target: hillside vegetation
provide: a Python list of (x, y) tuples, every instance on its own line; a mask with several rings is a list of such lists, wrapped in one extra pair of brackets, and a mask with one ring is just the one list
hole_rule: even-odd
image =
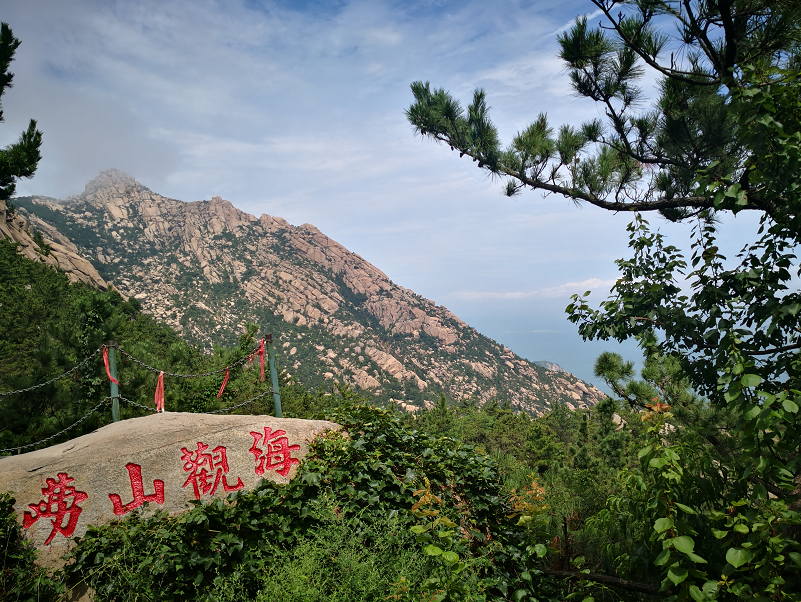
[[(67, 572), (50, 576), (28, 569), (32, 554), (20, 541), (19, 526), (6, 513), (2, 592), (8, 600), (57, 599), (59, 591), (89, 584), (101, 600), (269, 600), (283, 590), (302, 600), (655, 600), (684, 593), (696, 600), (735, 599), (744, 591), (780, 590), (779, 600), (793, 600), (798, 587), (801, 552), (792, 535), (801, 520), (780, 498), (749, 506), (742, 498), (751, 488), (749, 482), (729, 477), (754, 471), (756, 459), (740, 453), (743, 435), (734, 428), (737, 419), (693, 394), (675, 359), (652, 355), (640, 382), (615, 354), (603, 354), (596, 367), (622, 400), (607, 400), (588, 410), (572, 411), (557, 402), (551, 411), (535, 418), (496, 401), (480, 407), (474, 398), (451, 404), (443, 395), (432, 408), (413, 415), (372, 407), (348, 388), (311, 392), (283, 381), (281, 389), (285, 416), (332, 419), (346, 427), (350, 437), (332, 436), (319, 441), (289, 486), (264, 483), (254, 491), (196, 507), (183, 516), (136, 517), (89, 531), (77, 547)], [(216, 397), (223, 375), (167, 380), (166, 403), (170, 410), (209, 411), (234, 406), (267, 391), (256, 366), (240, 362), (254, 351), (256, 327), (251, 325), (236, 346), (206, 354), (142, 312), (136, 300), (70, 283), (65, 275), (19, 255), (12, 244), (0, 240), (0, 327), (4, 328), (2, 389), (14, 390), (45, 382), (87, 359), (82, 368), (46, 386), (25, 393), (0, 397), (3, 449), (28, 445), (56, 434), (45, 445), (76, 436), (112, 420), (107, 403), (70, 431), (56, 435), (105, 399), (108, 383), (99, 347), (110, 339), (149, 365), (184, 374), (210, 371), (236, 364), (222, 399)], [(118, 361), (122, 396), (141, 405), (122, 403), (123, 418), (138, 415), (153, 406), (156, 373), (122, 356)], [(269, 394), (236, 412), (272, 413)], [(685, 559), (709, 566), (708, 573), (684, 567)], [(690, 575), (704, 586), (680, 587)]]
[[(53, 437), (101, 404), (110, 391), (100, 348), (110, 341), (150, 366), (172, 373), (194, 374), (222, 369), (248, 356), (257, 344), (255, 326), (241, 335), (239, 345), (206, 353), (182, 340), (175, 332), (142, 312), (136, 299), (126, 300), (112, 288), (104, 293), (79, 283), (70, 283), (65, 275), (42, 263), (36, 263), (18, 254), (14, 244), (0, 239), (0, 333), (0, 392), (21, 390), (46, 382), (82, 364), (81, 368), (49, 384), (20, 394), (0, 395), (0, 450), (28, 445), (48, 437), (48, 446), (88, 432), (112, 421), (108, 402), (69, 432)], [(268, 389), (270, 381), (260, 382), (258, 362), (244, 366), (241, 362), (233, 367), (222, 398), (216, 399), (224, 374), (188, 379), (165, 378), (165, 407), (172, 411), (206, 411), (223, 408), (259, 395)], [(121, 396), (145, 408), (122, 402), (122, 418), (142, 415), (155, 408), (153, 398), (158, 374), (120, 355), (118, 363)], [(272, 412), (272, 399), (268, 395), (246, 409), (251, 413)], [(285, 394), (289, 398), (300, 388), (288, 387)]]

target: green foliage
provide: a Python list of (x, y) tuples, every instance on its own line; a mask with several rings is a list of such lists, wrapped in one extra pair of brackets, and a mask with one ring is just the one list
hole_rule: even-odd
[(722, 465), (709, 448), (685, 443), (672, 444), (665, 440), (664, 433), (672, 414), (659, 406), (644, 417), (654, 424), (648, 429), (649, 443), (639, 453), (648, 486), (639, 488), (643, 498), (646, 520), (654, 522), (651, 537), (656, 555), (654, 562), (663, 574), (662, 588), (673, 592), (669, 600), (707, 600), (752, 597), (759, 599), (798, 600), (801, 580), (799, 545), (793, 536), (801, 522), (798, 512), (788, 510), (786, 503), (773, 499), (760, 499), (740, 481), (729, 476), (732, 464)]
[[(607, 119), (555, 130), (541, 113), (504, 151), (484, 111), (484, 92), (477, 91), (467, 113), (448, 93), (418, 82), (412, 85), (415, 101), (406, 114), (419, 134), (445, 142), (496, 175), (508, 177), (508, 195), (528, 186), (615, 211), (657, 211), (670, 220), (694, 219), (689, 260), (637, 213), (628, 228), (632, 258), (618, 260), (620, 275), (608, 299), (592, 310), (586, 294), (574, 296), (566, 311), (585, 339), (638, 339), (646, 354), (645, 381), (633, 379), (633, 367), (610, 355), (600, 357), (599, 368), (617, 394), (650, 421), (640, 467), (622, 464), (624, 489), (613, 494), (592, 521), (607, 531), (614, 526), (612, 510), (623, 512), (624, 537), (639, 558), (649, 558), (660, 571), (663, 590), (675, 598), (701, 600), (741, 596), (780, 600), (798, 599), (798, 569), (792, 560), (799, 544), (797, 514), (801, 507), (801, 432), (798, 409), (801, 404), (798, 315), (801, 304), (796, 279), (801, 200), (797, 177), (801, 152), (801, 95), (799, 86), (801, 7), (796, 1), (692, 2), (592, 0), (607, 22), (594, 30), (583, 17), (558, 40), (576, 94), (599, 102)], [(761, 216), (758, 230), (732, 261), (723, 255), (718, 242), (719, 212), (757, 211)], [(652, 107), (644, 106), (638, 83), (648, 69), (658, 77), (659, 95)], [(573, 459), (579, 471), (588, 468), (591, 458), (579, 445)], [(672, 21), (680, 35), (669, 38), (662, 28)], [(622, 571), (632, 560), (621, 553), (616, 559)], [(725, 519), (728, 530), (710, 526), (712, 521)], [(665, 422), (667, 407), (675, 413), (676, 422)], [(733, 537), (751, 537), (742, 544)]]
[[(263, 586), (263, 572), (281, 558), (290, 558), (298, 546), (320, 546), (310, 540), (318, 530), (337, 525), (357, 531), (367, 547), (387, 528), (396, 534), (395, 545), (408, 545), (407, 517), (414, 486), (428, 476), (448, 509), (458, 512), (462, 531), (469, 534), (470, 546), (502, 535), (507, 520), (496, 512), (501, 502), (494, 463), (468, 446), (407, 431), (391, 413), (355, 403), (347, 395), (325, 415), (343, 425), (351, 436), (331, 432), (319, 439), (292, 482), (283, 486), (265, 481), (252, 492), (238, 492), (223, 500), (200, 504), (182, 516), (133, 517), (118, 524), (89, 529), (73, 554), (75, 561), (67, 570), (93, 587), (106, 599), (128, 599), (145, 591), (158, 592), (161, 600), (206, 599), (218, 579), (237, 579), (241, 589), (254, 599)], [(490, 555), (498, 565), (487, 565), (491, 576), (507, 581), (514, 572), (508, 554)], [(411, 586), (421, 585), (418, 568), (405, 575), (390, 573), (394, 581), (404, 575)], [(407, 552), (393, 548), (408, 558), (409, 567), (419, 566)]]
[[(797, 563), (799, 514), (778, 498), (784, 493), (764, 478), (760, 465), (766, 461), (742, 451), (747, 448), (748, 435), (736, 426), (743, 421), (734, 407), (720, 409), (693, 395), (675, 359), (656, 356), (647, 359), (642, 381), (634, 381), (631, 367), (614, 354), (604, 354), (595, 365), (598, 374), (604, 376), (615, 390), (641, 409), (640, 420), (647, 428), (637, 455), (641, 466), (625, 468), (621, 475), (622, 489), (607, 501), (608, 508), (623, 509), (632, 515), (627, 528), (632, 535), (623, 545), (642, 545), (644, 555), (660, 573), (665, 597), (671, 600), (724, 600), (751, 597), (758, 599), (796, 600), (801, 576)], [(742, 375), (740, 381), (753, 386), (759, 385), (759, 379)], [(608, 516), (603, 516), (608, 527)]]
[[(256, 344), (257, 327), (251, 325), (236, 346), (207, 354), (181, 340), (177, 334), (141, 312), (141, 304), (133, 298), (126, 301), (113, 289), (101, 292), (68, 282), (66, 276), (41, 263), (33, 262), (18, 254), (15, 244), (0, 240), (0, 333), (0, 391), (21, 390), (48, 381), (88, 359), (81, 369), (49, 385), (19, 394), (0, 397), (0, 449), (23, 446), (51, 436), (74, 423), (109, 396), (109, 384), (100, 354), (92, 355), (100, 346), (112, 340), (127, 352), (151, 366), (180, 374), (193, 374), (224, 369), (234, 363), (222, 400), (216, 397), (224, 374), (192, 379), (166, 378), (165, 393), (167, 410), (208, 411), (229, 407), (267, 391), (270, 383), (258, 380), (258, 363), (241, 362)], [(118, 372), (121, 396), (145, 406), (152, 407), (157, 374), (118, 354)], [(105, 406), (74, 429), (51, 440), (50, 445), (91, 431), (111, 421), (111, 411)], [(243, 410), (253, 413), (272, 413), (272, 398), (268, 395)], [(122, 418), (144, 415), (145, 410), (121, 402)]]
[(247, 599), (257, 602), (271, 602), (277, 599), (288, 599), (309, 602), (365, 600), (385, 600), (396, 584), (408, 587), (422, 583), (425, 573), (423, 560), (404, 531), (407, 521), (399, 516), (370, 523), (353, 520), (344, 522), (332, 515), (307, 536), (299, 539), (292, 548), (276, 547), (265, 557), (256, 597), (243, 599), (242, 586), (244, 581), (239, 573), (216, 580), (209, 597), (223, 602)]
[(44, 602), (58, 599), (64, 590), (59, 580), (51, 577), (44, 568), (33, 566), (37, 555), (35, 549), (28, 543), (23, 540), (21, 529), (16, 520), (14, 509), (15, 500), (8, 493), (0, 493), (0, 548), (2, 555), (0, 562), (0, 599), (9, 602)]
[(31, 237), (36, 244), (38, 248), (39, 253), (45, 256), (49, 255), (51, 250), (51, 246), (44, 241), (42, 234), (39, 230), (34, 230), (34, 231)]
[[(798, 504), (800, 432), (799, 415), (797, 335), (794, 313), (799, 292), (789, 290), (791, 276), (789, 270), (794, 258), (790, 229), (781, 223), (765, 227), (760, 241), (743, 249), (741, 264), (728, 270), (715, 242), (715, 226), (702, 220), (695, 231), (693, 270), (688, 276), (695, 289), (693, 296), (682, 295), (677, 285), (678, 273), (686, 264), (677, 249), (664, 245), (661, 235), (651, 233), (647, 223), (638, 217), (629, 228), (634, 259), (618, 262), (623, 275), (613, 289), (613, 297), (597, 310), (590, 310), (585, 297), (576, 297), (569, 308), (571, 319), (579, 323), (579, 331), (587, 338), (617, 338), (638, 337), (650, 356), (669, 355), (676, 366), (680, 363), (694, 386), (709, 397), (713, 408), (696, 413), (704, 419), (694, 427), (695, 432), (715, 447), (726, 470), (738, 475), (737, 465), (742, 467), (744, 479), (741, 489), (746, 490), (751, 479), (756, 480), (753, 496), (764, 499), (769, 492), (791, 504)], [(730, 437), (721, 427), (729, 427), (736, 436)], [(637, 392), (627, 391), (629, 398), (637, 399)], [(670, 402), (661, 391), (659, 397)], [(680, 408), (690, 407), (679, 401)]]
[(469, 551), (469, 540), (457, 531), (458, 525), (442, 513), (438, 506), (444, 506), (442, 499), (432, 493), (429, 478), (424, 478), (424, 488), (413, 493), (415, 497), (420, 496), (419, 500), (412, 505), (411, 512), (420, 521), (409, 530), (415, 534), (417, 543), (423, 545), (423, 552), (428, 559), (431, 574), (421, 585), (424, 598), (433, 602), (455, 602), (472, 598), (471, 590), (475, 588), (475, 573), (467, 570), (475, 561), (466, 561), (464, 557)]
[[(18, 141), (0, 149), (0, 202), (6, 201), (13, 196), (16, 188), (16, 181), (21, 178), (31, 178), (34, 174), (41, 156), (39, 151), (42, 141), (42, 133), (36, 129), (36, 121), (32, 119), (29, 123), (28, 127), (21, 135)], [(0, 98), (12, 84), (13, 74), (9, 72), (9, 67), (21, 42), (15, 37), (7, 23), (1, 23), (0, 28)], [(2, 109), (0, 104), (0, 122), (4, 122)]]

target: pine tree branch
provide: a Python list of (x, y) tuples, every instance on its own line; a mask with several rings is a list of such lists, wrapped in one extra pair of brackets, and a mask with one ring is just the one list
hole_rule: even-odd
[[(601, 0), (591, 0), (603, 13), (612, 25), (615, 31), (626, 44), (630, 48), (647, 64), (651, 67), (667, 77), (681, 81), (688, 84), (697, 85), (720, 85), (721, 77), (719, 76), (712, 79), (701, 79), (698, 73), (684, 71), (666, 67), (662, 65), (654, 58), (646, 53), (631, 39), (625, 35), (612, 15)], [(701, 30), (697, 26), (695, 27), (700, 43)], [(709, 57), (709, 49), (704, 45), (704, 51)], [(714, 64), (715, 62), (710, 55), (710, 59)], [(684, 23), (684, 19), (680, 20)]]

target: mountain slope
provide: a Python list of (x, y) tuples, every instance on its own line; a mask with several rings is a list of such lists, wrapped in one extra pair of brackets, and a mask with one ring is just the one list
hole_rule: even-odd
[[(105, 291), (108, 286), (91, 263), (82, 257), (77, 247), (67, 238), (34, 216), (31, 221), (8, 207), (5, 201), (0, 200), (0, 239), (5, 239), (17, 244), (18, 251), (29, 259), (47, 264), (63, 271), (71, 282), (81, 282)], [(39, 229), (45, 229), (44, 233)]]
[(258, 323), (263, 332), (274, 332), (282, 352), (278, 362), (306, 387), (330, 386), (330, 382), (349, 383), (380, 400), (392, 400), (408, 410), (432, 402), (441, 392), (453, 399), (475, 397), (480, 404), (494, 398), (531, 413), (541, 413), (557, 400), (582, 408), (604, 398), (601, 392), (564, 372), (548, 370), (523, 359), (469, 327), (450, 311), (394, 283), (379, 269), (308, 224), (294, 227), (278, 216), (250, 216), (220, 198), (187, 203), (158, 195), (118, 170), (106, 170), (87, 185), (83, 194), (61, 201), (39, 197), (20, 198), (15, 201), (27, 218), (52, 237), (67, 237), (120, 292), (140, 300), (144, 309), (180, 331), (185, 338), (206, 347), (234, 343), (247, 322)]

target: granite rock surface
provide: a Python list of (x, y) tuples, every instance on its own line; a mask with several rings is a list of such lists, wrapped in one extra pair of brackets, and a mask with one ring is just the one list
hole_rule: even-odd
[(113, 423), (91, 433), (52, 447), (19, 455), (0, 458), (0, 491), (11, 491), (16, 500), (15, 509), (27, 535), (40, 552), (40, 564), (52, 567), (60, 566), (60, 558), (74, 546), (72, 538), (84, 535), (88, 525), (105, 524), (146, 506), (148, 513), (159, 508), (173, 514), (184, 512), (193, 500), (207, 501), (225, 497), (235, 491), (253, 489), (263, 478), (284, 484), (293, 478), (311, 443), (324, 431), (341, 429), (333, 422), (292, 419), (280, 419), (269, 416), (216, 415), (167, 412)]

